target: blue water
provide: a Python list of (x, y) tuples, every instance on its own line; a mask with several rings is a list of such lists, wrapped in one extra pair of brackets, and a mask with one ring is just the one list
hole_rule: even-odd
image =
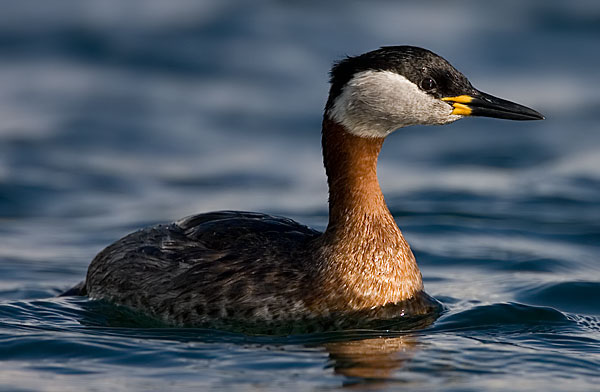
[[(349, 386), (359, 390), (524, 391), (597, 390), (600, 380), (600, 125), (600, 5), (597, 1), (403, 2), (165, 1), (71, 1), (2, 3), (0, 25), (0, 391), (151, 390), (328, 390)], [(380, 161), (380, 178), (388, 204), (418, 258), (428, 292), (443, 303), (446, 311), (429, 325), (391, 325), (375, 330), (352, 330), (292, 336), (257, 336), (205, 329), (161, 329), (122, 308), (77, 297), (57, 298), (58, 293), (81, 280), (91, 259), (106, 245), (137, 228), (199, 212), (221, 209), (252, 210), (285, 215), (322, 230), (327, 221), (326, 188), (319, 147), (320, 119), (327, 92), (327, 72), (333, 59), (391, 44), (409, 44), (427, 47), (446, 57), (482, 90), (532, 107), (546, 114), (547, 120), (529, 123), (469, 118), (444, 127), (402, 129), (386, 141)]]

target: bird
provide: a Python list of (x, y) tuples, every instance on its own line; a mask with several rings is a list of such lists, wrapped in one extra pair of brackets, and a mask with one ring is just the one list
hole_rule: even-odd
[(415, 125), (444, 125), (471, 115), (514, 120), (544, 120), (539, 112), (519, 104), (495, 97), (474, 88), (466, 77), (442, 57), (426, 49), (413, 46), (387, 46), (335, 62), (330, 72), (330, 88), (322, 123), (322, 152), (329, 193), (329, 216), (326, 230), (320, 232), (285, 217), (242, 211), (220, 211), (197, 214), (170, 223), (144, 228), (128, 235), (102, 250), (90, 263), (85, 280), (71, 292), (127, 307), (171, 326), (228, 328), (261, 326), (295, 328), (299, 325), (314, 325), (318, 328), (337, 328), (364, 320), (388, 320), (438, 313), (441, 304), (425, 292), (421, 274), (412, 251), (387, 206), (377, 178), (377, 161), (384, 139), (396, 130)]

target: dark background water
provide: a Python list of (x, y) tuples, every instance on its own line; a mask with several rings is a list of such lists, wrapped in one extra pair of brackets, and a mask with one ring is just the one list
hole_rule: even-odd
[[(413, 2), (351, 1), (308, 2), (262, 1), (73, 1), (1, 2), (0, 27), (0, 390), (164, 390), (211, 389), (306, 390), (353, 386), (360, 389), (461, 390), (596, 390), (600, 381), (600, 73), (600, 2), (592, 1)], [(380, 179), (389, 205), (418, 259), (428, 292), (444, 303), (448, 311), (428, 328), (405, 331), (353, 331), (284, 337), (250, 336), (210, 330), (136, 328), (126, 311), (80, 298), (53, 298), (56, 294), (81, 280), (92, 257), (109, 243), (140, 227), (214, 209), (254, 210), (285, 215), (322, 229), (327, 220), (326, 189), (319, 144), (321, 114), (328, 89), (327, 72), (333, 60), (393, 43), (424, 46), (444, 56), (484, 91), (531, 106), (545, 114), (547, 121), (526, 123), (470, 118), (444, 127), (403, 128), (387, 140), (380, 161)]]

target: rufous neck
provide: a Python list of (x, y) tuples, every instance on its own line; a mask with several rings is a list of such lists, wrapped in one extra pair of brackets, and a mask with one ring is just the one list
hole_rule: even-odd
[(377, 176), (377, 161), (384, 139), (380, 138), (368, 138), (356, 136), (347, 131), (344, 127), (325, 116), (323, 123), (322, 143), (324, 163), (329, 187), (329, 219), (328, 232), (357, 215), (373, 215), (389, 213), (380, 188)]
[(387, 207), (377, 179), (377, 160), (384, 138), (366, 138), (353, 135), (341, 125), (329, 119), (326, 114), (323, 124), (323, 153), (329, 188), (329, 224), (319, 242), (320, 276), (329, 286), (333, 295), (343, 299), (341, 306), (354, 309), (364, 309), (402, 301), (414, 297), (423, 287), (420, 273), (413, 255)]

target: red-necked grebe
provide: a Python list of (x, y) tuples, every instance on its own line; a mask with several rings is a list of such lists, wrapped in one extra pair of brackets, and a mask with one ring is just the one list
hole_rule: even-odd
[(413, 125), (436, 125), (449, 123), (466, 116), (483, 116), (517, 120), (543, 119), (542, 114), (523, 106), (477, 91), (465, 77), (445, 60), (428, 50), (409, 46), (386, 47), (337, 62), (331, 70), (331, 86), (322, 124), (322, 147), (329, 189), (329, 221), (325, 232), (321, 233), (289, 219), (257, 213), (225, 211), (195, 215), (170, 224), (147, 228), (131, 234), (111, 245), (97, 255), (90, 265), (82, 291), (94, 299), (103, 299), (127, 306), (161, 319), (172, 325), (196, 326), (235, 323), (268, 323), (333, 318), (361, 314), (375, 319), (430, 312), (436, 304), (424, 291), (421, 274), (412, 252), (385, 203), (376, 174), (377, 160), (384, 138), (397, 129)]

